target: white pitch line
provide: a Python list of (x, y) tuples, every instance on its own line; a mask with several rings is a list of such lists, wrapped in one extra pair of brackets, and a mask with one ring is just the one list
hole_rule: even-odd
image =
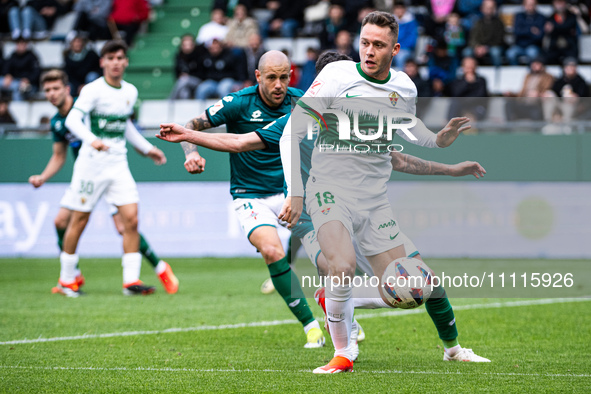
[[(288, 320), (262, 321), (256, 322), (218, 325), (206, 325), (193, 327), (179, 328), (171, 328), (162, 330), (144, 331), (133, 331), (98, 334), (87, 334), (75, 336), (70, 336), (46, 338), (26, 339), (0, 342), (0, 345), (9, 345), (39, 343), (78, 340), (133, 336), (186, 332), (219, 330), (243, 328), (262, 327), (268, 327), (281, 325), (298, 324), (297, 320), (290, 319)], [(542, 305), (560, 303), (583, 302), (591, 301), (591, 298), (560, 298), (550, 299), (542, 299), (474, 304), (455, 306), (454, 311), (477, 309), (487, 309), (494, 308)], [(400, 310), (390, 310), (373, 313), (360, 314), (355, 317), (359, 320), (379, 317), (398, 316), (425, 313), (425, 307), (420, 309)]]
[[(165, 368), (143, 367), (132, 368), (122, 367), (64, 367), (58, 366), (52, 367), (30, 366), (0, 366), (0, 369), (44, 370), (61, 371), (61, 370), (82, 371), (95, 371), (118, 372), (122, 371), (171, 372), (208, 373), (251, 373), (255, 372), (268, 373), (279, 373), (283, 374), (294, 373), (304, 373), (308, 374), (312, 372), (310, 369), (289, 371), (287, 370), (262, 369), (204, 369), (182, 368)], [(583, 378), (591, 378), (591, 374), (545, 374), (502, 372), (488, 372), (476, 371), (472, 372), (452, 371), (418, 371), (412, 370), (408, 371), (398, 370), (379, 370), (373, 371), (361, 370), (356, 373), (383, 374), (413, 374), (436, 375), (482, 375), (505, 376), (538, 377), (560, 377)]]

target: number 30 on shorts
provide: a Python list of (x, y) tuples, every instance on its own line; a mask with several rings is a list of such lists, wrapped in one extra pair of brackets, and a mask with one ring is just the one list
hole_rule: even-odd
[(83, 180), (82, 179), (80, 189), (78, 193), (81, 194), (85, 194), (90, 195), (93, 193), (94, 187), (94, 183), (91, 181), (86, 182)]
[(322, 194), (319, 192), (315, 194), (316, 198), (317, 198), (318, 206), (322, 207), (324, 202), (325, 206), (327, 204), (333, 204), (335, 203), (334, 196), (331, 192), (327, 191), (323, 193)]

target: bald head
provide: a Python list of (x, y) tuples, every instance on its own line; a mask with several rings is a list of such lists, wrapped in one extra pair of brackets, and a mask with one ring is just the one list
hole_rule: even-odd
[(286, 67), (289, 69), (291, 66), (289, 59), (283, 52), (275, 50), (271, 50), (263, 54), (260, 59), (258, 65), (258, 70), (264, 73), (268, 67)]
[(291, 65), (287, 56), (280, 51), (272, 50), (263, 54), (259, 62), (257, 71), (255, 69), (255, 75), (259, 84), (259, 92), (264, 102), (269, 106), (273, 108), (279, 107), (283, 102), (286, 96), (291, 74)]

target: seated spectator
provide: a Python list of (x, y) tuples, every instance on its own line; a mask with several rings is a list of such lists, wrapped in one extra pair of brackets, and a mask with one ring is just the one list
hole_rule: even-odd
[(206, 44), (207, 50), (202, 57), (199, 66), (201, 69), (201, 79), (204, 81), (197, 87), (196, 98), (202, 100), (217, 97), (223, 97), (239, 88), (246, 79), (245, 72), (242, 67), (243, 63), (238, 61), (230, 49), (224, 47), (223, 42), (219, 39), (214, 39)]
[(571, 57), (578, 58), (578, 46), (577, 19), (575, 15), (569, 11), (565, 0), (553, 0), (554, 13), (548, 20), (545, 25), (544, 30), (549, 41), (549, 45), (546, 54), (546, 59), (548, 64), (558, 64), (566, 58)]
[(336, 46), (336, 37), (339, 32), (346, 29), (347, 25), (345, 18), (345, 10), (342, 5), (335, 3), (330, 5), (328, 16), (324, 21), (319, 37), (322, 49), (334, 49)]
[(250, 86), (255, 84), (256, 82), (255, 70), (257, 69), (259, 61), (261, 57), (266, 51), (263, 45), (262, 37), (258, 34), (254, 34), (250, 36), (248, 46), (244, 49), (244, 53), (246, 60), (247, 80), (247, 84)]
[(20, 36), (20, 25), (19, 4), (17, 0), (0, 0), (0, 34), (9, 33), (12, 35), (12, 39), (15, 40)]
[(431, 92), (434, 97), (440, 97), (447, 94), (446, 90), (448, 86), (456, 77), (457, 65), (457, 60), (455, 57), (449, 56), (447, 43), (444, 41), (439, 41), (433, 51), (430, 53), (428, 62), (429, 78), (432, 87)]
[(249, 39), (252, 34), (258, 34), (259, 32), (258, 24), (256, 20), (248, 15), (247, 7), (243, 4), (237, 4), (234, 10), (234, 17), (227, 23), (228, 31), (226, 37), (226, 41), (228, 46), (243, 48), (248, 46)]
[(539, 56), (542, 46), (542, 42), (544, 34), (544, 26), (546, 19), (543, 15), (537, 12), (537, 0), (524, 0), (523, 5), (524, 11), (519, 13), (515, 16), (513, 29), (515, 38), (515, 44), (510, 47), (506, 53), (510, 65), (517, 65), (522, 59), (521, 63), (527, 63)]
[(296, 36), (297, 29), (302, 25), (303, 19), (303, 8), (300, 2), (292, 0), (275, 0), (267, 2), (267, 7), (274, 10), (274, 12), (270, 22), (263, 27), (262, 32), (264, 37), (273, 36), (292, 38)]
[(546, 91), (543, 108), (545, 120), (549, 121), (555, 119), (556, 112), (560, 113), (563, 122), (569, 122), (581, 112), (581, 102), (580, 97), (589, 97), (589, 88), (587, 82), (577, 73), (577, 60), (574, 58), (566, 58), (563, 64), (563, 75), (555, 81), (551, 90)]
[(49, 36), (48, 30), (52, 28), (57, 16), (63, 14), (67, 11), (67, 7), (56, 0), (28, 0), (21, 9), (12, 9), (10, 16), (12, 28), (12, 38), (15, 39), (21, 36), (28, 41), (32, 38), (40, 40), (45, 39)]
[(22, 101), (33, 97), (38, 88), (38, 82), (40, 74), (40, 67), (38, 57), (29, 49), (27, 40), (19, 38), (16, 43), (16, 49), (9, 58), (5, 61), (2, 74), (4, 75), (0, 79), (0, 85), (3, 90), (12, 91), (12, 101)]
[(341, 30), (337, 35), (335, 42), (336, 51), (340, 53), (348, 56), (352, 58), (354, 62), (359, 62), (360, 60), (359, 56), (359, 52), (354, 49), (352, 41), (352, 36), (350, 32), (346, 30)]
[(190, 99), (195, 97), (195, 92), (201, 81), (200, 76), (201, 71), (200, 66), (201, 59), (206, 50), (203, 46), (196, 46), (194, 37), (190, 34), (185, 34), (182, 38), (179, 51), (177, 54), (175, 64), (176, 81), (170, 99)]
[(504, 41), (504, 26), (501, 20), (496, 14), (496, 4), (494, 0), (483, 0), (481, 8), (482, 14), (482, 18), (477, 21), (470, 32), (469, 46), (464, 49), (463, 54), (464, 57), (473, 57), (480, 61), (486, 60), (490, 59), (493, 65), (498, 67), (502, 64), (502, 60)]
[(410, 78), (415, 85), (417, 89), (417, 93), (418, 97), (431, 97), (431, 84), (420, 76), (419, 71), (418, 65), (416, 61), (412, 59), (408, 59), (405, 64), (404, 71)]
[(16, 122), (10, 112), (9, 107), (10, 100), (6, 98), (0, 98), (0, 126), (2, 125), (6, 125), (11, 124), (15, 126)]
[(150, 13), (150, 8), (149, 3), (145, 0), (113, 0), (110, 17), (115, 23), (118, 29), (128, 46), (132, 45), (133, 41), (143, 22), (147, 21)]
[(393, 13), (399, 25), (398, 39), (398, 43), (400, 43), (400, 50), (397, 55), (393, 58), (393, 61), (397, 70), (402, 70), (404, 67), (407, 59), (411, 58), (414, 54), (415, 49), (418, 37), (418, 24), (413, 14), (407, 10), (406, 5), (402, 2), (396, 2), (393, 9)]
[[(525, 78), (520, 93), (516, 96), (520, 99), (509, 99), (506, 103), (506, 114), (508, 120), (524, 119), (535, 120), (543, 120), (541, 97), (553, 86), (554, 80), (553, 76), (546, 71), (544, 61), (539, 57), (532, 60), (530, 67), (530, 71)], [(509, 93), (503, 94), (508, 97), (513, 96)]]
[(461, 17), (462, 25), (465, 31), (470, 32), (475, 24), (482, 16), (481, 7), (484, 0), (457, 0), (455, 8)]
[(68, 50), (64, 52), (64, 71), (67, 75), (69, 79), (71, 92), (73, 96), (77, 96), (84, 85), (93, 81), (100, 77), (102, 73), (100, 66), (100, 60), (98, 55), (88, 44), (86, 39), (83, 34), (79, 34), (72, 39)]
[(100, 40), (107, 40), (113, 38), (107, 23), (111, 10), (112, 1), (106, 0), (78, 0), (75, 4), (73, 9), (77, 14), (77, 19), (73, 30), (78, 32), (82, 31), (87, 32), (88, 37), (91, 41)]
[(211, 42), (215, 38), (222, 40), (224, 40), (228, 32), (228, 27), (224, 24), (226, 24), (226, 17), (221, 9), (214, 8), (211, 12), (210, 17), (210, 21), (201, 26), (198, 32), (196, 40), (197, 44), (204, 44), (207, 42)]
[(448, 50), (449, 55), (456, 58), (460, 55), (462, 50), (466, 44), (465, 34), (463, 29), (459, 15), (455, 13), (450, 13), (445, 24), (445, 29), (443, 34), (443, 38), (447, 44)]
[(486, 106), (487, 102), (486, 98), (488, 95), (486, 80), (476, 73), (477, 65), (477, 60), (471, 57), (467, 57), (462, 60), (462, 67), (463, 75), (451, 83), (449, 90), (451, 97), (460, 98), (471, 98), (469, 99), (452, 100), (449, 110), (448, 117), (466, 116), (478, 120), (484, 119), (486, 112)]
[(307, 59), (301, 69), (300, 81), (298, 81), (297, 88), (306, 91), (310, 87), (316, 76), (316, 70), (315, 68), (318, 57), (318, 50), (314, 48), (310, 47), (307, 50)]

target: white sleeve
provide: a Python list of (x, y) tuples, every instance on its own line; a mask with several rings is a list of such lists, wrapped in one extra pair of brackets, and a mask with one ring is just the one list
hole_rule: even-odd
[(85, 125), (83, 121), (85, 113), (78, 109), (79, 108), (74, 107), (69, 113), (65, 121), (65, 125), (67, 129), (79, 139), (83, 141), (86, 144), (91, 144), (99, 138), (91, 132), (89, 128)]
[(437, 134), (436, 134), (429, 130), (426, 126), (421, 120), (417, 118), (417, 124), (413, 127), (407, 130), (418, 140), (411, 140), (401, 129), (397, 129), (396, 134), (397, 134), (410, 143), (425, 147), (432, 148), (440, 147), (436, 143)]
[(126, 124), (125, 137), (133, 147), (145, 155), (147, 155), (149, 151), (153, 148), (153, 145), (144, 138), (139, 132), (133, 123), (129, 118)]
[[(305, 136), (306, 130), (304, 129), (303, 135), (301, 132), (296, 134), (292, 133), (291, 120), (291, 116), (287, 122), (280, 140), (280, 146), (281, 158), (283, 166), (285, 180), (287, 187), (287, 196), (295, 196), (304, 197), (304, 187), (301, 175), (300, 166), (301, 168), (300, 147), (300, 143)], [(295, 107), (294, 112), (298, 110), (298, 106)]]

